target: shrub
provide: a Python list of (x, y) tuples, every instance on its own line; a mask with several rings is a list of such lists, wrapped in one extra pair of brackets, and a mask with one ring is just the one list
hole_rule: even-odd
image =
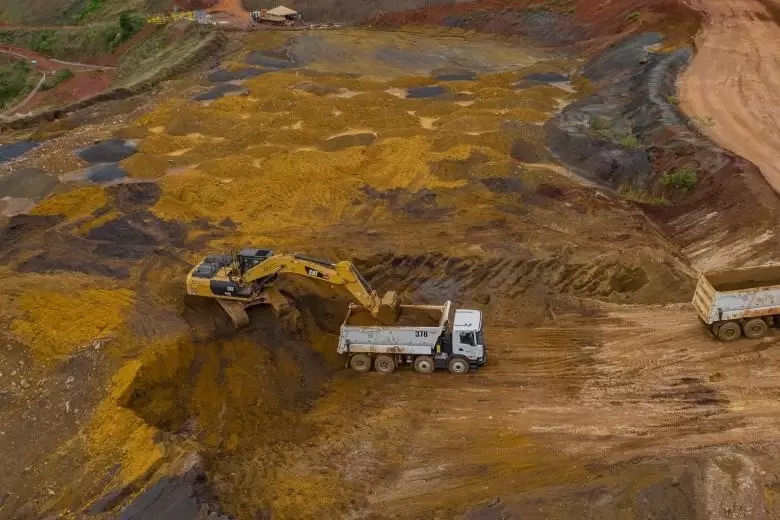
[(637, 137), (633, 133), (629, 132), (628, 134), (621, 138), (620, 143), (623, 147), (632, 150), (636, 150), (642, 147)]
[(622, 198), (636, 202), (654, 205), (667, 205), (668, 201), (664, 198), (655, 196), (650, 194), (646, 191), (638, 188), (628, 183), (620, 184), (618, 191)]
[(43, 89), (46, 90), (53, 88), (61, 83), (74, 76), (73, 72), (69, 69), (65, 68), (58, 71), (53, 75), (47, 77), (47, 78), (42, 86)]
[(589, 119), (588, 123), (590, 128), (595, 131), (601, 131), (611, 129), (614, 125), (613, 119), (607, 116), (601, 115), (594, 115)]
[(698, 178), (696, 170), (691, 167), (682, 167), (670, 173), (665, 174), (662, 179), (663, 186), (671, 187), (687, 193), (693, 190), (698, 182)]
[(641, 16), (641, 12), (639, 11), (634, 11), (626, 15), (626, 20), (630, 22), (638, 21)]
[(673, 95), (669, 95), (668, 97), (667, 95), (667, 102), (670, 104), (675, 105), (679, 104), (679, 101), (677, 97)]

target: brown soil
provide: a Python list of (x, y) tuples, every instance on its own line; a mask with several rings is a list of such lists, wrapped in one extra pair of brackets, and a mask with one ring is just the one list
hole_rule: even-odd
[(705, 25), (696, 42), (698, 54), (681, 79), (680, 94), (683, 110), (688, 114), (701, 120), (701, 131), (721, 146), (738, 154), (755, 164), (775, 191), (780, 192), (780, 136), (777, 131), (780, 120), (780, 98), (776, 86), (780, 80), (776, 68), (767, 64), (773, 63), (780, 49), (777, 37), (780, 5), (776, 0), (689, 0), (688, 4), (703, 14)]
[(113, 76), (110, 72), (98, 71), (84, 71), (75, 73), (73, 77), (61, 83), (52, 89), (38, 92), (24, 107), (24, 111), (29, 111), (37, 108), (67, 105), (96, 95), (109, 88), (113, 80)]
[[(415, 309), (407, 307), (402, 307), (399, 313), (397, 320), (392, 326), (406, 327), (417, 326), (430, 327), (434, 327), (439, 325), (441, 318), (441, 312), (432, 311), (421, 309)], [(380, 322), (373, 318), (367, 310), (355, 308), (347, 321), (347, 325), (356, 326), (376, 327), (384, 326)]]

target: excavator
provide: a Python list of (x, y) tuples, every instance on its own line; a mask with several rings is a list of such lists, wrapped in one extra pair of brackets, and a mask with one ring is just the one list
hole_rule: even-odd
[(288, 300), (272, 286), (281, 275), (294, 275), (343, 287), (382, 324), (391, 325), (398, 319), (399, 303), (397, 293), (390, 291), (380, 298), (352, 263), (347, 260), (335, 263), (296, 253), (278, 253), (270, 249), (245, 248), (237, 252), (207, 256), (189, 272), (186, 282), (188, 295), (215, 298), (227, 314), (236, 328), (246, 326), (250, 322), (246, 309), (254, 305), (269, 304), (278, 316), (286, 315), (290, 310)]

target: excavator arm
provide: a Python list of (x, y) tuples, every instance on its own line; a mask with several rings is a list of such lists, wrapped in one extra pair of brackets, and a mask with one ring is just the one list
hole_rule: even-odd
[(237, 254), (208, 257), (191, 271), (187, 279), (188, 294), (215, 297), (237, 327), (249, 323), (245, 308), (259, 304), (270, 304), (279, 315), (285, 313), (286, 299), (271, 287), (279, 275), (295, 275), (343, 287), (380, 322), (390, 325), (396, 321), (398, 314), (398, 295), (391, 291), (380, 297), (370, 286), (354, 265), (348, 261), (334, 263), (295, 253), (274, 254), (271, 250), (246, 249)]

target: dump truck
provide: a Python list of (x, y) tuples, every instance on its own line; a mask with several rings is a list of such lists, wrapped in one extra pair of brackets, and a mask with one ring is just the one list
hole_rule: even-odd
[(751, 339), (757, 339), (765, 336), (771, 327), (780, 320), (780, 265), (766, 265), (725, 271), (700, 274), (693, 299), (693, 304), (701, 321), (708, 327), (716, 337), (725, 342), (735, 341), (743, 335)]
[(390, 326), (372, 322), (371, 316), (364, 307), (350, 305), (346, 318), (341, 326), (337, 353), (347, 355), (347, 364), (356, 372), (369, 372), (373, 366), (376, 371), (385, 374), (393, 373), (400, 365), (411, 364), (416, 372), (428, 375), (438, 368), (445, 368), (454, 374), (465, 374), (485, 363), (487, 350), (484, 341), (482, 323), (482, 314), (479, 310), (457, 309), (451, 315), (451, 302), (447, 301), (442, 305), (400, 305), (397, 323)]

